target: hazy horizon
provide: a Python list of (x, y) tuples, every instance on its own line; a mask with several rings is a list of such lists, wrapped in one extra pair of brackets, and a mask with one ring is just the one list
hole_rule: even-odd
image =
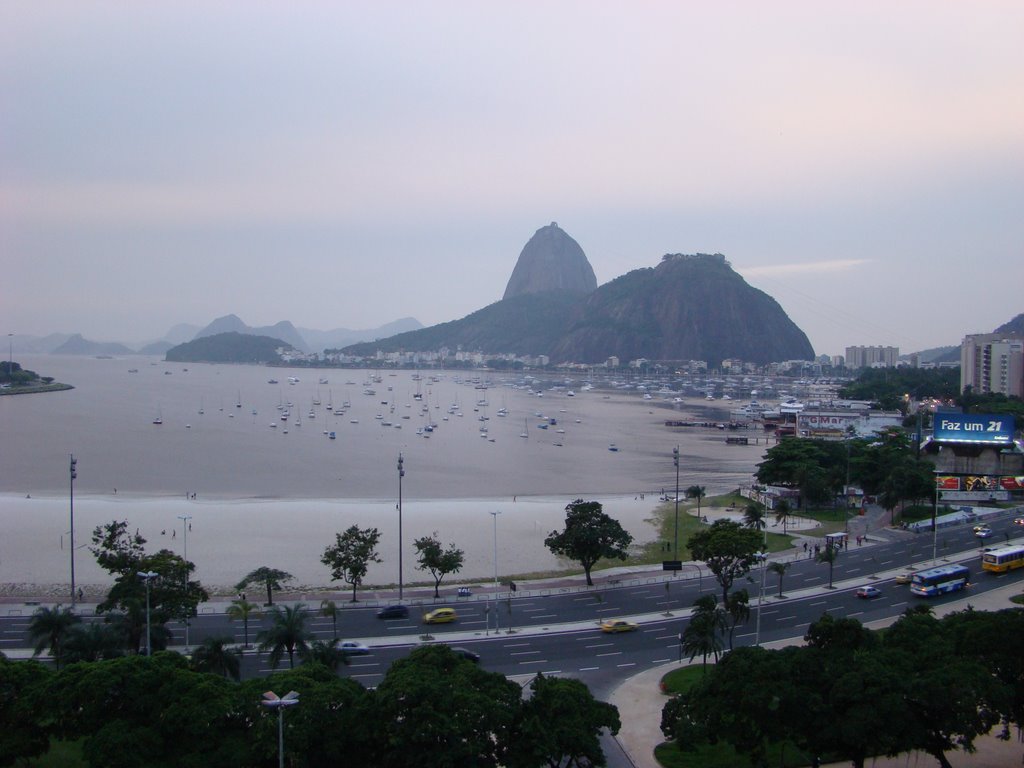
[(93, 0), (44, 0), (0, 5), (0, 300), (0, 334), (43, 336), (57, 332), (131, 344), (160, 338), (178, 322), (201, 326), (229, 313), (256, 327), (288, 319), (297, 327), (367, 329), (412, 316), (427, 327), (457, 319), (500, 299), (520, 251), (536, 230), (554, 220), (583, 247), (600, 285), (671, 253), (721, 252), (750, 284), (774, 297), (819, 353), (840, 354), (850, 345), (895, 345), (905, 352), (958, 343), (965, 333), (988, 332), (1022, 312), (1024, 163), (1024, 5), (1006, 0), (825, 5), (807, 0), (772, 3), (584, 2), (504, 5), (443, 0), (427, 4), (326, 2), (258, 6), (189, 0), (131, 5)]

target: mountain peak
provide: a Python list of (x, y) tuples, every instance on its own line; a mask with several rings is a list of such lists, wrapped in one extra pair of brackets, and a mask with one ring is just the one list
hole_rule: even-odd
[(556, 291), (579, 293), (590, 293), (597, 288), (596, 276), (583, 250), (578, 243), (554, 222), (535, 233), (523, 248), (507, 285), (503, 298), (507, 299), (518, 295)]

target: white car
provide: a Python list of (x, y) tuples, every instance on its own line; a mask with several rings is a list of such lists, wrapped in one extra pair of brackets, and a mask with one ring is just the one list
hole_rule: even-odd
[(993, 532), (991, 528), (987, 526), (977, 526), (974, 530), (975, 536), (979, 538), (987, 538), (992, 536)]
[(339, 643), (338, 648), (347, 654), (352, 655), (364, 655), (369, 653), (370, 649), (365, 645), (356, 641), (350, 640), (346, 640)]

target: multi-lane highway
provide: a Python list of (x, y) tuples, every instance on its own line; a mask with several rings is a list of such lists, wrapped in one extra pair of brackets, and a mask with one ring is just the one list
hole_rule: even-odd
[[(496, 606), (479, 595), (413, 604), (408, 619), (377, 619), (378, 604), (345, 605), (338, 619), (338, 633), (344, 638), (361, 640), (370, 647), (370, 654), (354, 657), (343, 673), (369, 686), (377, 685), (393, 661), (423, 642), (445, 642), (469, 648), (480, 655), (482, 667), (511, 676), (531, 676), (537, 672), (578, 676), (600, 697), (623, 678), (652, 665), (679, 658), (679, 634), (685, 627), (690, 607), (700, 594), (720, 594), (719, 586), (705, 568), (699, 580), (695, 569), (668, 581), (660, 571), (584, 589), (520, 590), (510, 602), (505, 592)], [(1024, 577), (1020, 572), (999, 577), (980, 570), (981, 548), (1024, 537), (1024, 527), (1013, 525), (1013, 512), (989, 520), (994, 536), (980, 541), (969, 525), (939, 531), (934, 539), (931, 533), (905, 534), (889, 542), (858, 546), (852, 544), (835, 561), (832, 578), (836, 589), (828, 589), (829, 567), (805, 555), (793, 560), (783, 579), (784, 599), (778, 599), (778, 577), (770, 571), (764, 575), (765, 602), (760, 611), (759, 635), (761, 642), (802, 635), (824, 612), (869, 621), (895, 615), (921, 600), (893, 580), (896, 573), (911, 566), (924, 567), (936, 559), (962, 560), (973, 569), (970, 593), (981, 592)], [(190, 641), (195, 645), (208, 636), (222, 635), (243, 643), (243, 624), (228, 621), (221, 607), (208, 606), (191, 622)], [(0, 620), (0, 651), (29, 647), (26, 632), (32, 606), (6, 606)], [(752, 645), (758, 636), (757, 599), (763, 575), (759, 569), (733, 588), (746, 588), (751, 596), (751, 619), (735, 629), (735, 645)], [(459, 617), (453, 624), (424, 626), (422, 612), (440, 605), (456, 607)], [(630, 616), (641, 623), (637, 632), (604, 635), (598, 626), (602, 620)], [(244, 654), (243, 673), (248, 676), (271, 672), (266, 655), (252, 650)], [(332, 621), (315, 615), (318, 605), (311, 605), (310, 627), (319, 640), (332, 637)], [(867, 584), (881, 588), (881, 596), (870, 601), (855, 597), (855, 587)], [(249, 621), (249, 642), (269, 622), (264, 615)], [(176, 643), (183, 642), (182, 626), (171, 624)], [(963, 594), (931, 599), (935, 602), (963, 598)], [(496, 611), (500, 630), (493, 630)]]

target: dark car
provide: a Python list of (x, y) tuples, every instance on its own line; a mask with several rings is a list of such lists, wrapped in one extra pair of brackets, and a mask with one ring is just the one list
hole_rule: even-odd
[(383, 619), (392, 619), (407, 618), (409, 614), (409, 610), (407, 606), (399, 604), (385, 606), (377, 612), (377, 617)]
[(468, 649), (460, 647), (452, 647), (450, 650), (457, 656), (475, 663), (479, 663), (480, 658), (479, 654), (474, 653)]

